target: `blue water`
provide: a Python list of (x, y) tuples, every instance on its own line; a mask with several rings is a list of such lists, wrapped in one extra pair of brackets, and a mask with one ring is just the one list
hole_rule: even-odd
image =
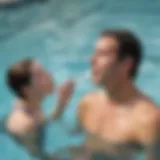
[[(92, 53), (94, 48), (94, 44), (98, 35), (103, 29), (112, 27), (116, 28), (121, 27), (128, 28), (136, 32), (141, 38), (144, 44), (145, 50), (144, 60), (140, 70), (140, 74), (137, 80), (137, 84), (139, 88), (150, 96), (158, 103), (160, 103), (159, 85), (160, 79), (160, 56), (159, 52), (160, 46), (160, 23), (159, 19), (160, 15), (160, 0), (135, 0), (133, 1), (125, 0), (49, 0), (44, 3), (36, 3), (10, 10), (0, 10), (0, 86), (0, 117), (1, 117), (10, 111), (12, 102), (14, 98), (8, 90), (5, 83), (5, 72), (9, 65), (23, 58), (32, 57), (38, 59), (52, 74), (56, 79), (59, 84), (68, 78), (75, 76), (85, 71), (89, 68), (88, 60)], [(55, 122), (47, 129), (47, 137), (46, 150), (51, 151), (70, 144), (74, 144), (80, 142), (80, 137), (78, 138), (71, 137), (64, 126), (63, 121), (65, 121), (65, 127), (70, 128), (74, 127), (76, 117), (75, 113), (78, 101), (84, 94), (93, 88), (91, 81), (83, 80), (77, 87), (72, 101), (68, 107), (63, 117), (62, 122)], [(0, 160), (21, 160), (19, 159), (28, 160), (29, 158), (27, 153), (18, 146), (6, 135), (0, 135)], [(47, 114), (52, 110), (54, 102), (54, 97), (50, 96), (43, 105), (44, 112)]]

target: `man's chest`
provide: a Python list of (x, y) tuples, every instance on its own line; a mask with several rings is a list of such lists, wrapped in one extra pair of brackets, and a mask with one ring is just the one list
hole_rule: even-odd
[(132, 138), (135, 131), (135, 126), (134, 117), (132, 113), (132, 110), (130, 110), (127, 108), (113, 108), (105, 106), (102, 104), (98, 106), (94, 106), (94, 104), (92, 104), (93, 106), (89, 108), (87, 113), (85, 115), (83, 122), (83, 126), (86, 132), (90, 135), (91, 135), (103, 143), (110, 144), (116, 144), (116, 146), (123, 144), (128, 144), (131, 140), (132, 142)]

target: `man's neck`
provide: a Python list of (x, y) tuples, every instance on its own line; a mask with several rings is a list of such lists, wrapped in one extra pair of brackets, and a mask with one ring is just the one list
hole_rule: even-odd
[(128, 80), (124, 80), (123, 82), (117, 81), (113, 81), (105, 85), (105, 89), (107, 96), (111, 101), (119, 103), (125, 103), (129, 101), (135, 97), (138, 91), (137, 91), (135, 86), (133, 85), (132, 81)]

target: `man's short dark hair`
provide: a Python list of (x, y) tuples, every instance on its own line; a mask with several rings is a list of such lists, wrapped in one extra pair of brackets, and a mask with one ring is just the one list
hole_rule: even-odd
[(30, 84), (31, 77), (31, 73), (30, 68), (31, 68), (32, 60), (30, 59), (25, 59), (27, 60), (23, 60), (16, 63), (12, 65), (9, 69), (7, 73), (7, 83), (8, 85), (18, 97), (23, 98), (25, 98), (25, 96), (23, 92), (23, 87), (24, 87)]
[(119, 53), (118, 51), (119, 60), (122, 60), (126, 58), (127, 57), (131, 57), (134, 61), (134, 65), (131, 71), (130, 72), (130, 76), (131, 78), (135, 78), (140, 64), (141, 63), (142, 55), (142, 48), (140, 40), (130, 31), (126, 30), (122, 30), (120, 29), (118, 30), (106, 30), (100, 35), (103, 37), (110, 36), (115, 37), (119, 44), (119, 49), (118, 47)]

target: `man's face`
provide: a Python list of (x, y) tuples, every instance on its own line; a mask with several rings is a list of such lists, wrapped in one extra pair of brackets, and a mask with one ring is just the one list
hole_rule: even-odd
[(32, 63), (31, 68), (32, 77), (31, 80), (31, 87), (32, 89), (30, 90), (36, 94), (38, 94), (44, 96), (50, 94), (54, 90), (55, 86), (54, 81), (53, 83), (51, 75), (39, 64), (39, 63), (35, 61), (35, 62)]
[(111, 80), (117, 76), (119, 69), (118, 57), (117, 53), (118, 51), (118, 43), (116, 39), (110, 36), (106, 37), (102, 37), (98, 40), (96, 45), (94, 54), (92, 58), (91, 59), (92, 75), (93, 81), (97, 84), (103, 85), (106, 81)]

